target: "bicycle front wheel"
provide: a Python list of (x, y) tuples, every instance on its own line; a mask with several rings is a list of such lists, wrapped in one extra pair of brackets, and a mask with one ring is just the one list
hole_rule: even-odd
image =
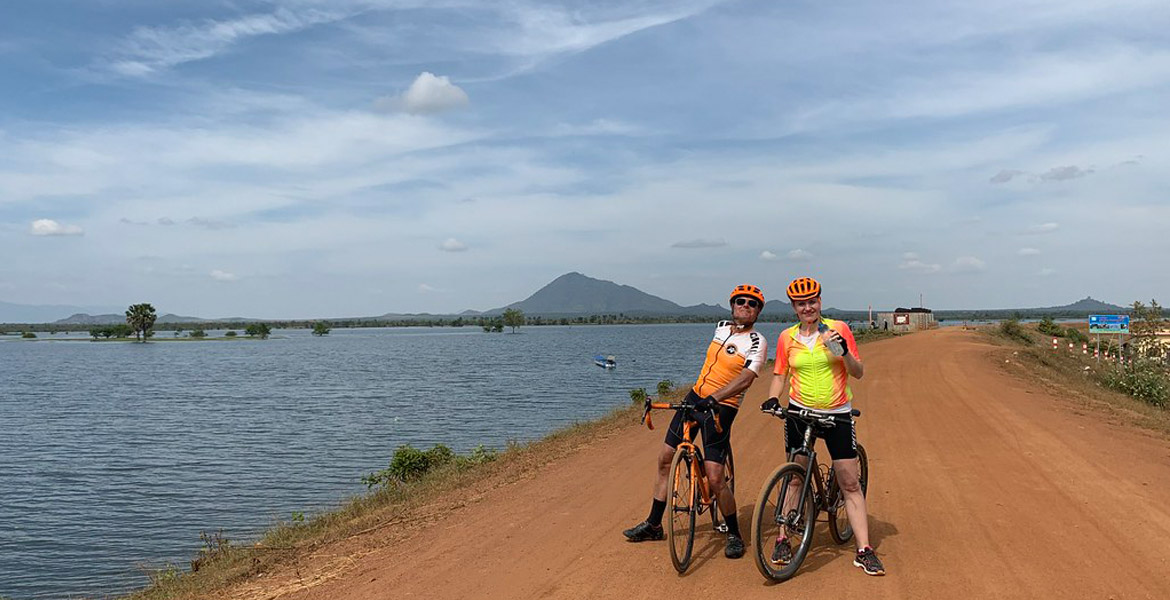
[[(787, 463), (778, 467), (765, 482), (755, 507), (752, 530), (755, 561), (758, 569), (766, 578), (779, 582), (788, 579), (796, 572), (811, 546), (817, 511), (813, 496), (813, 485), (811, 480), (804, 486), (805, 467), (797, 463)], [(778, 548), (780, 540), (785, 538), (788, 542), (792, 555), (786, 559)]]
[(689, 567), (692, 555), (695, 531), (696, 513), (696, 490), (693, 479), (692, 461), (696, 459), (686, 448), (677, 450), (671, 464), (669, 487), (667, 499), (670, 522), (667, 532), (668, 543), (670, 547), (672, 563), (677, 571), (681, 574)]
[[(849, 521), (845, 505), (844, 495), (834, 476), (830, 482), (827, 505), (828, 519), (830, 532), (835, 542), (843, 544), (849, 541), (853, 536), (854, 532)], [(868, 484), (868, 463), (866, 451), (859, 443), (857, 447), (859, 464), (860, 484), (863, 495), (867, 494)]]

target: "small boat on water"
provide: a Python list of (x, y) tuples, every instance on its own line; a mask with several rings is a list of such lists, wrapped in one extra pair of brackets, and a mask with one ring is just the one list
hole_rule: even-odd
[(594, 358), (594, 362), (597, 366), (608, 369), (616, 368), (616, 358), (610, 354), (610, 356), (596, 355)]

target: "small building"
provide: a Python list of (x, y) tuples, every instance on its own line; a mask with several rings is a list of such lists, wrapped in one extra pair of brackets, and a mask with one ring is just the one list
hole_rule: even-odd
[(875, 321), (877, 328), (901, 332), (905, 332), (929, 329), (938, 327), (931, 309), (921, 307), (911, 308), (903, 308), (899, 307), (892, 312), (879, 312), (878, 317)]

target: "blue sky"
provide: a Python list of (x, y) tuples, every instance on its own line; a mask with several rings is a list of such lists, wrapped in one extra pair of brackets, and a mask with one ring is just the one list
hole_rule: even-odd
[(0, 257), (0, 300), (28, 304), (120, 305), (147, 300), (163, 311), (202, 316), (312, 317), (486, 309), (518, 300), (568, 270), (628, 284), (683, 304), (720, 301), (735, 283), (755, 282), (774, 298), (795, 275), (819, 277), (829, 305), (852, 308), (925, 302), (939, 308), (1059, 305), (1088, 295), (1116, 303), (1169, 298), (1170, 150), (1170, 13), (1159, 0), (867, 3), (670, 1), (512, 2), (345, 0), (7, 2), (0, 28)]

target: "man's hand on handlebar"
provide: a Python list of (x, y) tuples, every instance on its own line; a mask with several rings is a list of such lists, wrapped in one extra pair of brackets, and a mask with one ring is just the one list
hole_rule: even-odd
[(772, 412), (777, 411), (780, 407), (780, 400), (776, 397), (772, 397), (767, 400), (760, 405), (761, 411)]
[(717, 400), (713, 396), (709, 395), (695, 402), (695, 409), (702, 412), (714, 411), (718, 404)]

